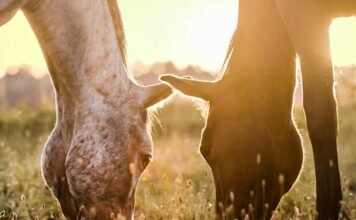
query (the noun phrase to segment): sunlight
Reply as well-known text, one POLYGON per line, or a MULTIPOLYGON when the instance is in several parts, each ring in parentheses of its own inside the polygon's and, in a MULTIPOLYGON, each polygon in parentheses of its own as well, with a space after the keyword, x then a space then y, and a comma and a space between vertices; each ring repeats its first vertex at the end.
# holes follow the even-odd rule
POLYGON ((240 17, 241 24, 234 36, 238 20, 238 0, 100 0, 94 1, 50 0, 46 1, 24 0, 0 0, 0 24, 21 9, 26 13, 20 12, 0 29, 0 219, 176 219, 257 219, 356 219, 356 107, 356 17, 335 20, 330 27, 318 16, 319 6, 305 4, 285 5, 274 2, 248 1, 241 4, 240 17), (24 14, 29 17, 48 62, 49 72, 39 44, 24 14), (328 29, 334 72, 329 56, 328 29), (292 21, 297 16, 303 16, 302 23, 292 21), (294 47, 300 52, 301 64, 294 47), (229 48, 227 63, 223 66, 229 48))
POLYGON ((202 13, 197 14, 191 18, 191 21, 188 27, 188 30, 185 36, 185 40, 191 49, 192 56, 196 57, 201 56, 201 59, 204 59, 205 64, 208 68, 212 68, 218 66, 222 66, 226 53, 231 37, 235 29, 237 21, 237 12, 233 13, 226 13, 226 9, 223 4, 218 7, 212 7, 202 13))
POLYGON ((38 43, 33 32, 30 27, 22 12, 18 12, 16 16, 3 26, 0 27, 0 77, 6 69, 10 66, 24 64, 28 64, 36 67, 42 69, 38 76, 43 74, 43 69, 46 69, 46 64, 41 51, 38 43))
MULTIPOLYGON (((237 2, 233 0, 180 1, 174 0, 167 2, 160 0, 154 0, 147 2, 124 0, 120 3, 127 36, 128 43, 127 47, 130 64, 139 61, 149 64, 159 61, 171 60, 179 66, 185 66, 191 64, 199 65, 209 70, 215 71, 221 68, 231 36, 235 28, 237 20, 237 2)), ((22 12, 20 12, 7 24, 0 28, 0 77, 9 66, 27 64, 43 70, 36 76, 41 76, 46 65, 39 46, 31 29, 22 12)), ((334 21, 330 29, 333 61, 336 66, 342 66, 356 64, 356 18, 342 18, 334 21)))
POLYGON ((330 36, 332 55, 333 61, 335 65, 339 66, 343 66, 347 65, 356 64, 356 20, 355 16, 350 18, 345 18, 335 19, 332 24, 330 28, 330 36))

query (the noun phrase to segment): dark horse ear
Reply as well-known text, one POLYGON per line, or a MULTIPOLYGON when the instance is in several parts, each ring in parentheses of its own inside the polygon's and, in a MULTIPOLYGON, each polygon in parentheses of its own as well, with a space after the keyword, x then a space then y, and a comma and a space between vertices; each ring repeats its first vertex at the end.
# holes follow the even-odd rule
POLYGON ((204 81, 195 80, 187 78, 183 78, 172 75, 163 75, 160 77, 160 81, 161 80, 168 83, 175 88, 185 94, 189 96, 192 96, 201 98, 205 100, 210 101, 213 97, 213 93, 215 90, 216 83, 204 81))

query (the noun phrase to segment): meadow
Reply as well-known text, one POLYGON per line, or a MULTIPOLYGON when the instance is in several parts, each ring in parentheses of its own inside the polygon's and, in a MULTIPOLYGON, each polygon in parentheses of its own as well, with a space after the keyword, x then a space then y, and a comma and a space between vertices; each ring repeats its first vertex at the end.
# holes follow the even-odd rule
MULTIPOLYGON (((136 194, 136 206, 135 219, 214 219, 215 198, 214 185, 211 172, 207 164, 199 153, 200 132, 204 125, 204 120, 197 107, 192 101, 184 98, 175 98, 170 103, 155 113, 160 122, 154 122, 152 128, 154 147, 154 159, 142 176, 136 194)), ((55 112, 49 108, 44 108, 43 110, 34 112, 29 109, 15 110, 0 110, 0 219, 62 219, 58 204, 43 183, 40 170, 40 155, 47 138, 55 122, 55 112)), ((305 128, 304 115, 302 109, 295 109, 295 118, 303 138, 305 159, 301 176, 293 188, 283 199, 275 215, 275 219, 313 219, 315 202, 315 193, 312 154, 307 132, 305 128)), ((352 104, 339 106, 339 149, 340 167, 342 174, 344 196, 343 209, 350 215, 352 219, 356 219, 356 200, 354 196, 356 188, 356 105, 352 104)))

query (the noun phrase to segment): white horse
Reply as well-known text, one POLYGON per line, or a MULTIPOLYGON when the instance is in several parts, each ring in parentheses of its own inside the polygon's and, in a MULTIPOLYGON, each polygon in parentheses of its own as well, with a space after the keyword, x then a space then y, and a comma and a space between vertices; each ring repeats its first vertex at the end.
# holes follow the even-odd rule
POLYGON ((76 0, 0 0, 0 25, 4 24, 14 16, 18 10, 22 10, 30 23, 42 49, 45 58, 55 87, 57 103, 57 122, 43 152, 42 159, 42 168, 43 176, 47 184, 60 203, 64 214, 69 220, 84 217, 88 219, 105 219, 116 218, 119 214, 129 219, 133 217, 135 189, 141 173, 149 163, 152 155, 152 142, 146 126, 147 118, 147 108, 167 97, 172 92, 167 85, 157 85, 149 87, 142 87, 129 80, 125 60, 124 34, 116 0, 98 0, 94 1, 76 0))

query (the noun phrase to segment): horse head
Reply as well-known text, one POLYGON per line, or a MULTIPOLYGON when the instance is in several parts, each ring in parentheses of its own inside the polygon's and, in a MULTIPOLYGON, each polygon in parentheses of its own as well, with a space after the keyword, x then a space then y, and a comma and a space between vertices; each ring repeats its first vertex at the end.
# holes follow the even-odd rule
POLYGON ((70 219, 77 219, 81 217, 88 219, 111 219, 120 215, 128 219, 133 219, 136 186, 140 176, 151 160, 152 156, 152 142, 148 127, 149 117, 147 109, 156 104, 171 94, 171 87, 161 84, 145 87, 139 85, 131 80, 127 70, 125 55, 125 39, 123 26, 116 0, 94 1, 90 4, 85 0, 77 1, 66 0, 54 1, 28 0, 0 0, 0 24, 4 24, 14 16, 19 9, 23 11, 33 30, 43 51, 56 93, 57 121, 42 155, 42 174, 47 185, 59 201, 64 215, 70 219))
POLYGON ((108 105, 119 106, 119 108, 107 108, 99 109, 103 106, 96 106, 99 108, 83 114, 83 118, 74 131, 74 135, 66 159, 66 175, 70 191, 74 199, 77 206, 82 206, 82 211, 88 219, 110 219, 113 215, 114 217, 123 216, 128 219, 132 219, 135 200, 135 190, 141 174, 149 164, 152 158, 152 141, 147 127, 150 119, 146 110, 171 94, 170 88, 165 85, 158 85, 147 87, 142 87, 132 84, 125 98, 120 98, 118 101, 107 99, 108 105))
POLYGON ((236 217, 243 215, 253 216, 259 219, 268 219, 278 203, 282 195, 290 188, 299 172, 301 161, 299 137, 290 126, 286 130, 286 135, 278 140, 277 136, 283 136, 275 134, 265 119, 265 112, 264 107, 257 108, 254 103, 263 102, 252 95, 255 91, 251 91, 251 87, 240 84, 233 85, 223 79, 215 83, 199 81, 166 75, 160 78, 186 95, 201 98, 209 103, 209 112, 206 119, 206 124, 201 136, 200 151, 202 155, 211 168, 216 188, 216 207, 217 217, 224 219, 223 216, 236 217), (295 153, 297 160, 291 159, 291 163, 287 165, 283 161, 286 157, 290 157, 291 152, 295 153))

